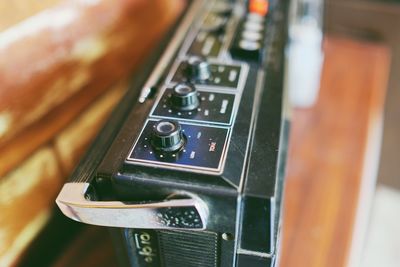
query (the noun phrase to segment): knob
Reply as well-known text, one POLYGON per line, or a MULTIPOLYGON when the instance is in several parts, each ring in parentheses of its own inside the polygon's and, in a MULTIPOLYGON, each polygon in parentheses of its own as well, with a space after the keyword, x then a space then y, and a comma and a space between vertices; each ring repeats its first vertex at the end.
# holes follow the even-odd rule
POLYGON ((189 77, 187 77, 191 80, 200 81, 205 81, 209 79, 210 79, 211 75, 210 67, 207 61, 197 56, 193 56, 189 58, 187 62, 186 73, 189 77))
POLYGON ((221 16, 228 17, 232 14, 233 8, 231 4, 232 3, 224 2, 220 1, 215 3, 212 9, 212 12, 217 14, 221 16))
POLYGON ((218 14, 214 13, 210 13, 207 17, 203 23, 202 27, 201 25, 201 30, 206 31, 212 33, 219 33, 223 31, 225 26, 227 22, 227 20, 226 18, 221 16, 218 14))
POLYGON ((196 109, 199 105, 199 100, 198 96, 197 91, 194 85, 189 83, 179 83, 175 86, 174 86, 170 101, 173 108, 183 111, 188 111, 196 109))
POLYGON ((151 139, 151 143, 154 148, 161 151, 166 152, 173 152, 178 150, 182 148, 185 142, 185 139, 180 125, 177 121, 171 120, 161 120, 155 123, 153 127, 153 131, 151 139))

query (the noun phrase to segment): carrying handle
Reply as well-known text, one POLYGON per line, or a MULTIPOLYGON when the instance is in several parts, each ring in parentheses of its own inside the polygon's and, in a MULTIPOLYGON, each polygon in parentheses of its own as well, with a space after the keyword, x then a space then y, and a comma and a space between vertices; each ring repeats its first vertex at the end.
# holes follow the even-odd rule
POLYGON ((77 221, 90 224, 113 227, 134 228, 161 229, 174 229, 203 230, 206 226, 208 214, 206 206, 200 199, 191 198, 183 199, 173 199, 159 202, 143 203, 125 203, 118 201, 93 201, 86 199, 85 195, 90 185, 89 183, 65 183, 56 200, 57 205, 66 216, 77 221))

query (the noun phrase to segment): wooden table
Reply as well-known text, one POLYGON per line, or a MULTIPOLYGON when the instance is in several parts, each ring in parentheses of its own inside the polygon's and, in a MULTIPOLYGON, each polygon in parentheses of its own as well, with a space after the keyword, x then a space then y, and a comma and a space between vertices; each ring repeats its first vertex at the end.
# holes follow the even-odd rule
MULTIPOLYGON (((389 65, 389 55, 385 46, 330 37, 325 41, 325 62, 319 99, 315 107, 308 109, 295 109, 293 115, 293 123, 291 135, 284 202, 284 213, 283 236, 280 263, 280 267, 330 267, 353 266, 359 256, 368 213, 368 204, 374 187, 380 142, 380 133, 382 125, 382 111, 389 65)), ((47 264, 58 267, 71 266, 112 266, 116 261, 110 238, 105 228, 80 225, 78 231, 74 223, 75 239, 67 245, 59 248, 59 255, 47 264)), ((43 261, 37 252, 28 252, 21 266, 43 265, 43 261)), ((58 227, 53 225, 53 230, 48 230, 47 234, 56 237, 58 227)), ((68 227, 68 219, 62 218, 63 227, 68 227)), ((44 244, 47 238, 43 237, 36 244, 44 244)))
POLYGON ((382 111, 389 70, 389 51, 383 46, 336 38, 328 38, 325 42, 325 61, 319 99, 315 106, 309 109, 294 109, 284 201, 284 216, 281 267, 328 267, 355 266, 359 258, 368 217, 368 210, 375 183, 379 157, 380 140, 382 127, 382 111))

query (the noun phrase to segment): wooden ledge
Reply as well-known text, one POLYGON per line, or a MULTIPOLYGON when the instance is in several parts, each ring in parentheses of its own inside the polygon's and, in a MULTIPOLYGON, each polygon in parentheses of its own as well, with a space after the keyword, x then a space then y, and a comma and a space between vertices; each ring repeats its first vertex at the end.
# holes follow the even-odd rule
POLYGON ((378 163, 382 124, 382 112, 389 70, 389 53, 385 46, 331 37, 327 37, 324 44, 325 60, 319 98, 315 106, 309 109, 295 109, 293 114, 284 202, 284 220, 280 267, 329 267, 354 266, 360 251, 368 214, 368 202, 373 191, 378 163))

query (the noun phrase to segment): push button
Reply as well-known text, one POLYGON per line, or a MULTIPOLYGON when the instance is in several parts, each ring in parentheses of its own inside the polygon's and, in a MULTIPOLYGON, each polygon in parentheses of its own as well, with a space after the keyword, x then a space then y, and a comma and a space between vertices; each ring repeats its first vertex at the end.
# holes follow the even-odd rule
POLYGON ((266 16, 268 12, 269 6, 269 1, 267 0, 250 0, 249 3, 249 12, 258 14, 261 16, 266 16))
POLYGON ((239 43, 239 47, 245 50, 250 51, 255 51, 259 49, 260 49, 260 43, 254 41, 248 40, 241 40, 239 43))
POLYGON ((257 32, 249 31, 243 31, 242 34, 242 39, 250 41, 258 41, 262 40, 263 37, 261 33, 257 32))
POLYGON ((268 1, 264 0, 250 0, 248 6, 248 12, 238 25, 237 31, 233 42, 230 48, 230 52, 234 58, 238 58, 242 60, 248 60, 252 61, 259 60, 261 56, 261 52, 264 42, 265 29, 266 21, 266 16, 268 12, 268 1))

